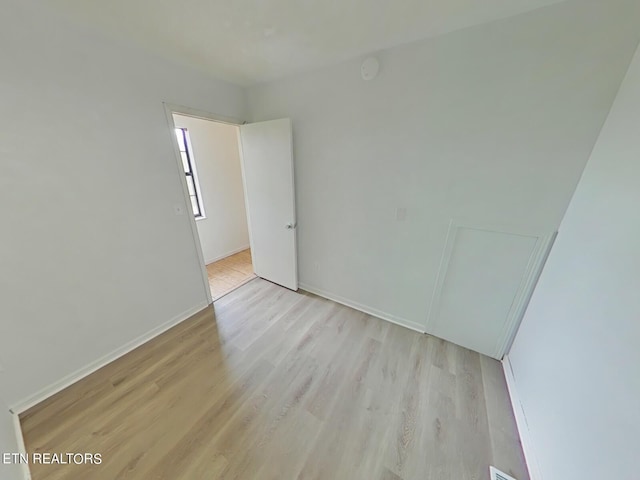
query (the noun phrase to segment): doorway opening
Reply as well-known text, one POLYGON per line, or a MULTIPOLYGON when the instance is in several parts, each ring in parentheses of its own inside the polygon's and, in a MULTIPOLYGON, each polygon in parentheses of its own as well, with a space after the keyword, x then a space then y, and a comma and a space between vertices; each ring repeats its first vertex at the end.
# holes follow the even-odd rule
MULTIPOLYGON (((287 118, 247 124, 239 120, 229 119, 186 107, 165 104, 167 120, 171 130, 180 181, 182 185, 197 255, 200 261, 203 283, 209 304, 258 276, 295 291, 298 287, 294 173, 291 120, 287 118)), ((175 212, 178 216, 185 211, 181 205, 175 205, 175 212)))
POLYGON ((172 112, 178 148, 187 186, 191 210, 194 217, 212 299, 214 301, 255 278, 252 264, 238 134, 239 127, 235 125, 178 113, 172 112))

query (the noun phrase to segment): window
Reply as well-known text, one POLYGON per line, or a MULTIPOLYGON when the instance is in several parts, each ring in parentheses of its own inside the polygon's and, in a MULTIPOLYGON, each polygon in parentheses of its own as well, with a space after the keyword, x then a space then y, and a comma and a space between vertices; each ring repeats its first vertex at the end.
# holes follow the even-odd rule
POLYGON ((197 218, 204 218, 204 212, 200 190, 195 169, 194 159, 190 148, 191 146, 187 130, 186 128, 175 128, 176 134, 181 157, 186 179, 189 194, 194 215, 197 218))

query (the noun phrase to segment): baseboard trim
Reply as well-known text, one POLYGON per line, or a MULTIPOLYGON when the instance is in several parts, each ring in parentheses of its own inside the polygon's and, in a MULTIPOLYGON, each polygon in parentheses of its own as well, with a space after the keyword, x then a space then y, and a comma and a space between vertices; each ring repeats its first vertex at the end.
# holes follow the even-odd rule
POLYGON ((376 317, 389 322, 421 333, 425 333, 424 326, 417 323, 390 314, 367 306, 324 290, 318 288, 311 285, 300 282, 299 284, 299 288, 310 293, 320 296, 335 302, 376 317))
POLYGON ((510 398, 525 459, 531 480, 542 480, 540 468, 535 456, 530 431, 528 426, 524 409, 518 395, 515 378, 509 356, 506 354, 502 361, 503 368, 510 398))
POLYGON ((208 306, 208 302, 202 302, 174 317, 166 322, 138 337, 109 353, 40 390, 32 395, 10 406, 11 412, 17 416, 59 392, 140 346, 163 333, 194 315, 208 306))
POLYGON ((249 246, 248 244, 240 248, 236 249, 235 249, 219 256, 210 259, 206 259, 205 261, 205 265, 208 265, 217 261, 221 260, 230 256, 241 252, 250 248, 250 244, 249 246))

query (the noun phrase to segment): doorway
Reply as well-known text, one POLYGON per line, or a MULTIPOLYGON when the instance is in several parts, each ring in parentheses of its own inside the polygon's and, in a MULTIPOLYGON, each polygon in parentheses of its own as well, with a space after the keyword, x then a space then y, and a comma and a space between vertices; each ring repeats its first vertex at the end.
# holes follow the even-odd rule
POLYGON ((289 118, 248 124, 237 120, 220 117, 186 107, 165 104, 168 123, 172 131, 179 175, 182 183, 196 249, 200 260, 204 287, 210 303, 243 285, 257 276, 294 290, 298 289, 295 200, 291 124, 289 118))
POLYGON ((238 126, 231 124, 172 112, 177 142, 189 197, 188 207, 194 215, 199 240, 204 259, 211 296, 214 301, 255 278, 252 263, 239 147, 238 126))

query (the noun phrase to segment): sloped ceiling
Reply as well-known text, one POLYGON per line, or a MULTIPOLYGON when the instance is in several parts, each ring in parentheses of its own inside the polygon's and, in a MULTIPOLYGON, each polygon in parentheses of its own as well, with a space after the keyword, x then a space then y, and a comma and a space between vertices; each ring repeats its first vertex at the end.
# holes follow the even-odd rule
POLYGON ((191 65, 218 78, 243 85, 249 85, 334 63, 378 50, 518 14, 555 3, 560 0, 237 0, 48 0, 47 4, 91 26, 174 60, 191 65))

